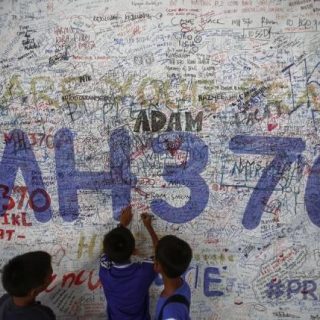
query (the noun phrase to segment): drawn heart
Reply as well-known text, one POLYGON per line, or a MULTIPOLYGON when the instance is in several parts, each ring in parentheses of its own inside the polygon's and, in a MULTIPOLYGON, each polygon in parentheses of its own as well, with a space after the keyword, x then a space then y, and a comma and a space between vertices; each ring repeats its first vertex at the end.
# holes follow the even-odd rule
POLYGON ((272 131, 274 129, 279 125, 277 124, 273 124, 269 123, 268 126, 268 131, 272 131))

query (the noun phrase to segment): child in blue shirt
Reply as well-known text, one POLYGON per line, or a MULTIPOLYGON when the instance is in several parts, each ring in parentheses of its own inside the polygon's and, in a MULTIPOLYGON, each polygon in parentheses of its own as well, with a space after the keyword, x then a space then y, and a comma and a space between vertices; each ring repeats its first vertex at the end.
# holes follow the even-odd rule
MULTIPOLYGON (((127 207, 122 213, 120 217, 120 225, 105 235, 103 243, 104 249, 104 253, 101 258, 99 276, 107 301, 107 314, 109 320, 150 320, 149 307, 149 288, 157 275, 154 269, 154 262, 151 260, 138 263, 131 263, 130 258, 135 249, 135 240, 131 232, 127 227, 132 218, 131 207, 127 207)), ((158 240, 151 223, 151 217, 146 214, 141 215, 143 222, 149 233, 155 246, 158 240)))
POLYGON ((51 281, 52 270, 51 263, 51 257, 47 252, 41 251, 33 251, 17 256, 10 260, 3 268, 2 281, 3 287, 9 293, 4 295, 0 299, 0 320, 55 320, 56 318, 53 312, 49 307, 42 305, 35 300, 38 294, 47 288, 51 281))
POLYGON ((187 270, 192 258, 192 251, 188 243, 172 235, 168 235, 160 239, 156 247, 155 258, 155 270, 163 276, 164 288, 157 303, 155 320, 190 320, 189 311, 191 296, 190 287, 181 276, 187 270))

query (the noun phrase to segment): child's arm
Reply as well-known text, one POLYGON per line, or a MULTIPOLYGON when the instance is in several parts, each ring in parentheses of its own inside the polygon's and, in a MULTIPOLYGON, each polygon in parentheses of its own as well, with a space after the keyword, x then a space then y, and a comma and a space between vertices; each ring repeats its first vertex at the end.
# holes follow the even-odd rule
POLYGON ((119 226, 127 227, 130 223, 132 219, 132 210, 131 206, 127 206, 129 207, 124 208, 121 213, 120 217, 120 221, 119 226))
POLYGON ((146 213, 142 213, 141 216, 143 223, 149 233, 151 237, 154 249, 156 248, 158 241, 158 237, 153 228, 151 220, 152 220, 152 216, 146 213))

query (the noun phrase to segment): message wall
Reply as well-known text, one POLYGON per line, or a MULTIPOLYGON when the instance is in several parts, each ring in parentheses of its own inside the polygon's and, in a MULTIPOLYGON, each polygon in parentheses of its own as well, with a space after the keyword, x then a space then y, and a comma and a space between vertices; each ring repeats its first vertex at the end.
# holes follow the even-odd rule
MULTIPOLYGON (((153 214, 153 225, 159 236, 174 234, 189 242, 193 250, 193 261, 184 276, 192 290, 191 314, 193 319, 227 320, 320 319, 320 35, 320 1, 316 0, 158 0, 20 0, 1 0, 0 5, 1 44, 0 49, 0 249, 0 268, 15 255, 34 250, 47 250, 52 256, 54 272, 51 283, 39 299, 54 310, 59 320, 84 319, 105 319, 105 300, 98 277, 99 259, 104 233, 116 226, 121 209, 131 204, 134 216, 131 224, 140 258, 152 255, 151 241, 140 219, 141 212, 153 214)), ((159 277, 151 287, 151 309, 154 314, 155 301, 163 286, 159 277)))

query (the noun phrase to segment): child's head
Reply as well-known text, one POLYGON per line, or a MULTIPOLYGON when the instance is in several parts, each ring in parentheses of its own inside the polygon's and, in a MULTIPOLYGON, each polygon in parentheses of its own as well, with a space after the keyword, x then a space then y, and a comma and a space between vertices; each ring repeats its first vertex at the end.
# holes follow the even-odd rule
POLYGON ((106 234, 104 238, 103 245, 104 251, 113 262, 121 264, 122 263, 126 263, 130 258, 135 248, 135 240, 130 230, 124 227, 120 226, 112 230, 107 234, 106 234))
POLYGON ((47 252, 41 251, 36 251, 32 252, 29 252, 15 257, 8 262, 3 268, 2 281, 3 286, 9 295, 16 297, 24 297, 31 296, 35 297, 49 285, 52 273, 51 260, 51 256, 47 252))
POLYGON ((172 235, 167 235, 159 240, 156 249, 155 256, 156 264, 160 265, 159 271, 169 278, 176 278, 182 275, 187 269, 191 261, 192 257, 192 251, 188 243, 172 235))

